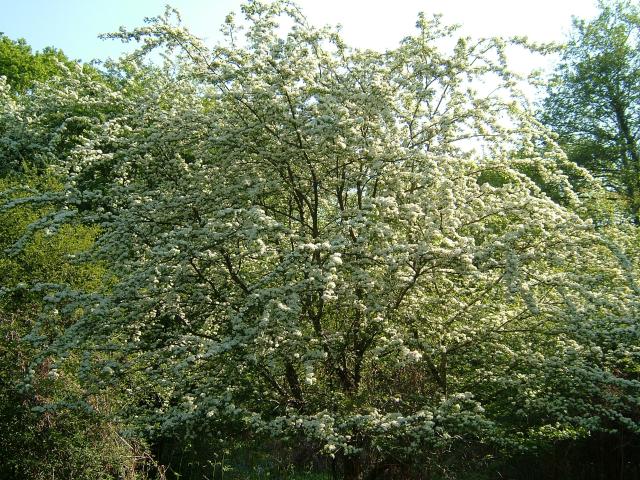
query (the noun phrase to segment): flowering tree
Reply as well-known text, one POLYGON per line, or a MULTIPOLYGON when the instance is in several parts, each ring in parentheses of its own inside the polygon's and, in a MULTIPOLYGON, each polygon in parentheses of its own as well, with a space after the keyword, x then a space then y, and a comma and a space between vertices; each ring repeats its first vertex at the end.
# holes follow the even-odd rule
POLYGON ((210 50, 167 16, 155 18, 145 27, 115 36, 144 41, 138 56, 162 44, 169 53, 165 71, 128 65, 119 90, 96 89, 86 101, 110 100, 120 112, 85 132, 80 142, 57 163, 68 177, 67 189, 56 196, 67 208, 40 223, 41 227, 74 217, 102 224, 95 255, 109 263, 114 276, 100 295, 50 288, 51 315, 71 317, 70 327, 50 347, 60 353, 82 347, 87 353, 84 374, 96 376, 96 386, 132 372, 144 372, 128 389, 139 398, 149 398, 151 425, 169 429, 190 421, 236 428, 316 445, 319 452, 341 458, 346 477, 359 478, 364 455, 383 466, 391 459, 433 459, 436 452, 468 445, 528 448, 542 442, 620 428, 638 432, 638 291, 636 267, 624 253, 632 244, 623 227, 598 228, 582 214, 585 200, 575 193, 556 166, 566 160, 544 129, 530 116, 504 60, 504 42, 460 38, 448 54, 436 46, 452 39, 453 30, 420 16, 417 33, 386 53, 349 49, 332 29, 312 29, 293 5, 250 3, 243 8, 248 21, 245 31, 230 17, 225 25, 228 44, 210 50), (276 35, 282 18, 292 25, 285 36, 276 35), (483 91, 487 82, 498 87, 489 93, 483 91))

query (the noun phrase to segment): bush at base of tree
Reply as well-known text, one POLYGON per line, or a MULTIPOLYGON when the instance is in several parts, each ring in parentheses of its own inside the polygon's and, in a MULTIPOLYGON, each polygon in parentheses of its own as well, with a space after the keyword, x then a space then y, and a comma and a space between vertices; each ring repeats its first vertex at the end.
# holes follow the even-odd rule
MULTIPOLYGON (((99 479, 142 479, 152 464, 144 444, 138 439, 125 439, 118 424, 110 416, 110 412, 119 401, 106 392, 98 396, 86 396, 76 374, 71 370, 57 366, 55 358, 43 353, 42 342, 30 337, 39 315, 47 314, 43 311, 42 295, 37 292, 37 284, 59 282, 90 290, 100 283, 104 272, 100 265, 74 262, 69 257, 88 249, 97 233, 94 227, 66 226, 57 232, 39 233, 24 245, 23 251, 14 255, 7 254, 5 250, 18 240, 27 226, 51 207, 23 205, 0 213, 0 277, 2 281, 0 293, 0 432, 0 478, 8 480, 99 479)), ((0 181, 0 190, 9 191, 15 189, 22 191, 34 189, 54 190, 62 187, 56 179, 46 176, 18 176, 0 181)), ((65 326, 51 321, 44 332, 45 338, 55 336, 65 326)))

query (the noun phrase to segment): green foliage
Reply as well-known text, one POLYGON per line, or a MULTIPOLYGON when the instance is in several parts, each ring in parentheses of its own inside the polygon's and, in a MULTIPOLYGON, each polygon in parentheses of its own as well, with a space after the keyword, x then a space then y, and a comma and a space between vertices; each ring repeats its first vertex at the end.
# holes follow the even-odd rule
POLYGON ((636 223, 640 222, 640 160, 638 145, 640 133, 640 12, 636 2, 616 1, 600 2, 600 15, 592 21, 575 20, 572 34, 551 82, 544 105, 543 121, 559 134, 561 143, 571 160, 586 168, 603 181, 609 190, 619 198, 636 223))
POLYGON ((69 68, 75 67, 75 62, 71 61, 62 51, 48 46, 40 52, 34 52, 24 39, 12 40, 0 32, 0 76, 5 76, 13 91, 17 93, 23 93, 32 88, 36 82, 43 82, 52 77, 61 75, 64 71, 62 66, 69 68))
MULTIPOLYGON (((57 314, 44 308, 38 284, 62 283, 87 291, 95 290, 101 284, 105 271, 99 264, 73 261, 72 257, 90 248, 98 232, 96 227, 74 226, 68 225, 57 231, 36 232, 18 253, 11 255, 5 251, 25 233, 29 224, 52 209, 52 205, 22 205, 0 213, 0 276, 3 280, 0 292, 0 420, 2 460, 0 464, 0 479, 40 479, 67 478, 92 480, 97 479, 136 478, 136 456, 144 455, 144 448, 125 441, 106 413, 119 401, 105 396, 88 396, 74 373, 57 364, 57 358, 43 354, 43 346, 64 329, 63 321, 57 314), (40 331, 40 339, 29 338, 35 322, 43 316, 47 317, 46 328, 40 331)), ((39 189, 50 191, 60 190, 61 185, 54 177, 49 175, 36 177, 23 176, 8 180, 0 180, 0 189, 10 193, 8 198, 39 189)))
POLYGON ((112 104, 97 92, 113 88, 116 81, 108 72, 101 72, 92 66, 69 60, 61 51, 50 48, 34 54, 24 40, 14 41, 0 35, 0 138, 0 177, 16 173, 26 173, 43 172, 53 157, 70 155, 76 145, 81 142, 86 131, 118 112, 118 104, 112 104), (103 103, 86 102, 95 96, 102 98, 103 103), (66 88, 66 100, 61 102, 60 94, 66 88), (74 85, 70 85, 69 79, 75 79, 74 85))
POLYGON ((601 188, 573 163, 523 102, 505 62, 503 40, 460 38, 436 18, 419 17, 416 32, 385 53, 350 49, 332 28, 313 29, 289 1, 244 5, 245 25, 226 21, 227 44, 211 50, 177 23, 171 10, 132 31, 112 35, 143 45, 131 58, 110 65, 108 83, 77 67, 17 95, 0 82, 0 158, 12 174, 3 181, 1 246, 3 362, 0 419, 6 426, 7 475, 95 478, 134 477, 150 464, 139 439, 148 439, 158 462, 155 474, 186 478, 300 478, 301 472, 338 474, 347 478, 490 478, 508 470, 507 459, 547 459, 564 444, 585 445, 599 435, 615 438, 640 434, 640 335, 636 323, 640 310, 638 229, 600 210, 601 188), (144 55, 165 48, 163 67, 145 66, 144 55), (491 94, 472 87, 491 81, 497 86, 491 94), (17 175, 36 164, 37 177, 17 175))

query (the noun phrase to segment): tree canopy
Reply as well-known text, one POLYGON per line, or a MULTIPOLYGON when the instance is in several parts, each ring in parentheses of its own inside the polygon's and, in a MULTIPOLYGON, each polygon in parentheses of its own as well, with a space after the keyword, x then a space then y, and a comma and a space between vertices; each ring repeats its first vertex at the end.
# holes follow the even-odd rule
POLYGON ((52 47, 48 47, 39 52, 34 52, 24 39, 12 40, 0 32, 0 76, 6 77, 8 83, 15 92, 23 92, 31 88, 36 81, 43 81, 61 73, 60 65, 70 66, 74 64, 62 51, 52 47))
MULTIPOLYGON (((38 281, 31 287, 44 297, 43 312, 30 335, 50 371, 74 369, 87 395, 116 391, 132 400, 120 402, 115 417, 154 436, 182 429, 223 436, 244 436, 306 447, 316 456, 338 460, 345 478, 383 478, 394 463, 445 477, 483 461, 488 452, 534 452, 561 440, 586 438, 597 432, 640 432, 638 233, 622 220, 597 225, 586 213, 604 192, 591 182, 579 195, 565 173, 566 155, 527 106, 504 59, 504 40, 460 38, 436 18, 419 17, 416 32, 385 53, 349 48, 334 29, 311 27, 294 4, 279 2, 251 2, 243 6, 244 22, 226 19, 226 44, 210 48, 178 24, 171 10, 140 28, 112 36, 143 41, 140 49, 120 64, 120 79, 107 85, 81 69, 73 69, 27 96, 12 99, 6 82, 0 84, 0 95, 9 107, 0 111, 0 125, 15 125, 14 118, 31 120, 1 131, 0 143, 34 146, 63 184, 57 188, 6 197, 6 210, 32 202, 49 207, 10 250, 15 256, 40 232, 57 236, 67 224, 92 226, 97 239, 77 261, 94 262, 103 268, 103 280, 90 288, 70 282, 38 281), (146 67, 143 55, 164 48, 164 67, 146 67), (60 131, 49 132, 55 118, 62 120, 60 131)), ((32 373, 22 385, 27 392, 36 382, 32 373)), ((576 166, 573 175, 590 176, 576 166)))
POLYGON ((544 103, 544 121, 560 135, 560 142, 565 148, 570 159, 587 168, 604 181, 607 187, 622 198, 628 211, 637 224, 640 220, 640 160, 638 145, 640 134, 640 12, 636 4, 628 1, 600 2, 601 11, 597 18, 590 21, 575 19, 572 34, 557 68, 544 103))

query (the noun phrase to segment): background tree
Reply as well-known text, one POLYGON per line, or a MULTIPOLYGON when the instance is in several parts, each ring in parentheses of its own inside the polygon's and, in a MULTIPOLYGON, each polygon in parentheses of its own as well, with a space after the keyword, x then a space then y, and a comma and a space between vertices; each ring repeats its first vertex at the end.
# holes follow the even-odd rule
POLYGON ((40 52, 33 52, 31 47, 24 39, 12 40, 0 32, 0 76, 5 76, 14 93, 22 93, 33 87, 35 83, 44 81, 63 72, 61 65, 72 67, 76 63, 71 60, 60 50, 49 46, 40 52))
POLYGON ((543 121, 560 135, 560 142, 571 160, 587 168, 603 181, 609 190, 619 196, 635 223, 640 223, 640 160, 638 142, 640 138, 640 18, 637 4, 629 1, 600 2, 600 13, 593 21, 574 19, 573 32, 552 78, 544 104, 543 121))

